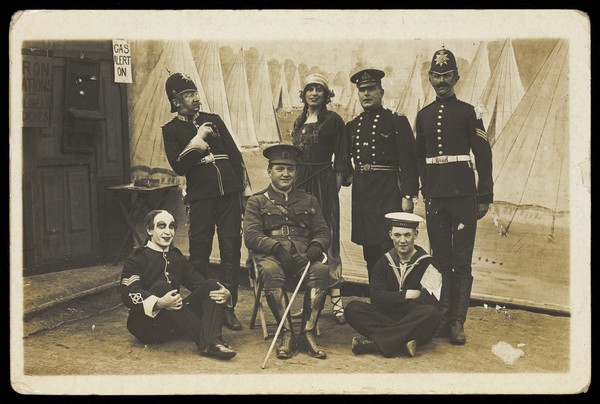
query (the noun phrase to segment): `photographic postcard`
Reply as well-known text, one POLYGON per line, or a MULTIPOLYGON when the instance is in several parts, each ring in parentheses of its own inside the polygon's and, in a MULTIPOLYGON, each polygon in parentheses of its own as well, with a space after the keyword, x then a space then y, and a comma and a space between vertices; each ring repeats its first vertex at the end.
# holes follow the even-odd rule
MULTIPOLYGON (((26 10, 13 14, 10 30, 10 206, 11 384, 19 394, 101 395, 250 394, 575 394, 587 391, 591 380, 590 167, 591 90, 590 19, 578 10, 26 10), (68 332, 59 328, 29 336, 23 320, 34 268, 70 269, 64 262, 116 249, 121 242, 109 229, 125 229, 119 210, 107 211, 106 187, 131 179, 132 184, 177 184, 180 193, 169 201, 179 222, 185 222, 184 181, 171 174, 162 143, 160 127, 173 117, 163 88, 169 74, 181 70, 199 84, 199 95, 205 111, 221 115, 243 154, 252 193, 269 185, 262 149, 268 144, 291 141, 291 127, 304 106, 299 98, 302 80, 311 72, 325 75, 335 95, 329 107, 349 122, 363 112, 350 76, 361 69, 376 68, 385 72, 383 106, 408 118, 413 130, 417 112, 435 100, 427 75, 434 53, 443 47, 456 56, 460 79, 456 88, 458 97, 481 113, 492 148, 494 200, 486 217, 479 221, 473 261, 473 301, 465 327, 470 341, 462 347, 439 342, 426 344, 414 358, 352 355, 349 342, 356 333, 347 325, 334 325, 330 308, 324 309, 319 338, 330 355, 322 362, 299 353, 287 362, 271 357, 265 370, 260 367, 271 340, 262 340, 259 330, 246 327, 253 296, 249 288, 240 299, 239 311, 245 330, 225 333, 238 350, 238 357, 226 363, 199 357, 185 340, 157 348, 136 343, 125 327, 126 310, 122 306, 99 317, 88 318, 68 332)), ((351 187, 343 187, 339 194, 343 276, 346 282, 365 286, 367 277, 360 247, 351 242, 351 187)), ((175 242, 185 255, 189 252, 187 231, 178 231, 175 242)), ((429 248, 427 230, 418 234, 417 244, 429 248)), ((424 216, 423 200, 418 200, 414 212, 424 216)), ((68 289, 67 285, 47 284, 47 289, 68 289)), ((219 258, 216 236, 211 260, 219 258)), ((106 264, 115 274, 119 267, 106 264)))

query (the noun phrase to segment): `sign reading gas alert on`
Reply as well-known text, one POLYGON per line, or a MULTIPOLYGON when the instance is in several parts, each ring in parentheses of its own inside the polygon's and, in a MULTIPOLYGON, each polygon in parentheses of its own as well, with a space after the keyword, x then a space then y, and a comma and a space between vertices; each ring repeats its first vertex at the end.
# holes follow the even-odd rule
POLYGON ((114 83, 132 83, 132 71, 131 48, 128 42, 124 40, 112 40, 113 46, 114 75, 114 83))

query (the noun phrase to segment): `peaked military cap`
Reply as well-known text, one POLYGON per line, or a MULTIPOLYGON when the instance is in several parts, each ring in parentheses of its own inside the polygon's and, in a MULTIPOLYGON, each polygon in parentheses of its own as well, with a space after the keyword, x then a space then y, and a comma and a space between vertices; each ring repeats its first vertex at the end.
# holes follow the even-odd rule
POLYGON ((173 73, 167 78, 165 87, 166 89, 166 94, 171 105, 171 112, 176 112, 177 110, 173 104, 171 100, 181 93, 188 91, 197 91, 197 87, 190 77, 183 73, 173 73))
POLYGON ((415 214, 406 212, 392 212, 385 215, 385 217, 390 225, 391 228, 392 226, 417 229, 419 225, 423 220, 421 217, 415 214))
POLYGON ((444 74, 453 71, 459 72, 458 71, 457 65, 455 57, 451 51, 450 51, 443 48, 436 51, 432 58, 430 72, 434 72, 440 74, 444 74))
POLYGON ((356 84, 358 88, 375 85, 381 84, 381 79, 385 76, 385 72, 381 70, 377 69, 363 69, 353 74, 350 79, 351 82, 356 84))
POLYGON ((293 145, 289 144, 276 144, 268 147, 263 151, 263 155, 268 159, 270 164, 283 164, 296 165, 302 153, 301 149, 293 145))

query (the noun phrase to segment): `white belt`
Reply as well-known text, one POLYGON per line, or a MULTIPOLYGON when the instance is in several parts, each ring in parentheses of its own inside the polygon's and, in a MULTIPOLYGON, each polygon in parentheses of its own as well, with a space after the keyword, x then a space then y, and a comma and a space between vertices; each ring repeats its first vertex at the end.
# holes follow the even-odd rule
POLYGON ((455 162, 466 161, 470 161, 471 159, 470 155, 443 155, 434 157, 428 158, 425 159, 425 160, 427 164, 443 164, 455 162))

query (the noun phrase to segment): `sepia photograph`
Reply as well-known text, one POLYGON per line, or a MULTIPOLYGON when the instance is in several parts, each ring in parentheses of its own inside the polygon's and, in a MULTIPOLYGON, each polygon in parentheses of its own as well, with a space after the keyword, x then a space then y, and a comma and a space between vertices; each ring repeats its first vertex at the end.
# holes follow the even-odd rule
POLYGON ((22 10, 13 15, 9 31, 10 369, 11 388, 19 395, 462 394, 586 394, 591 382, 591 44, 589 15, 576 10, 222 10, 22 10))

